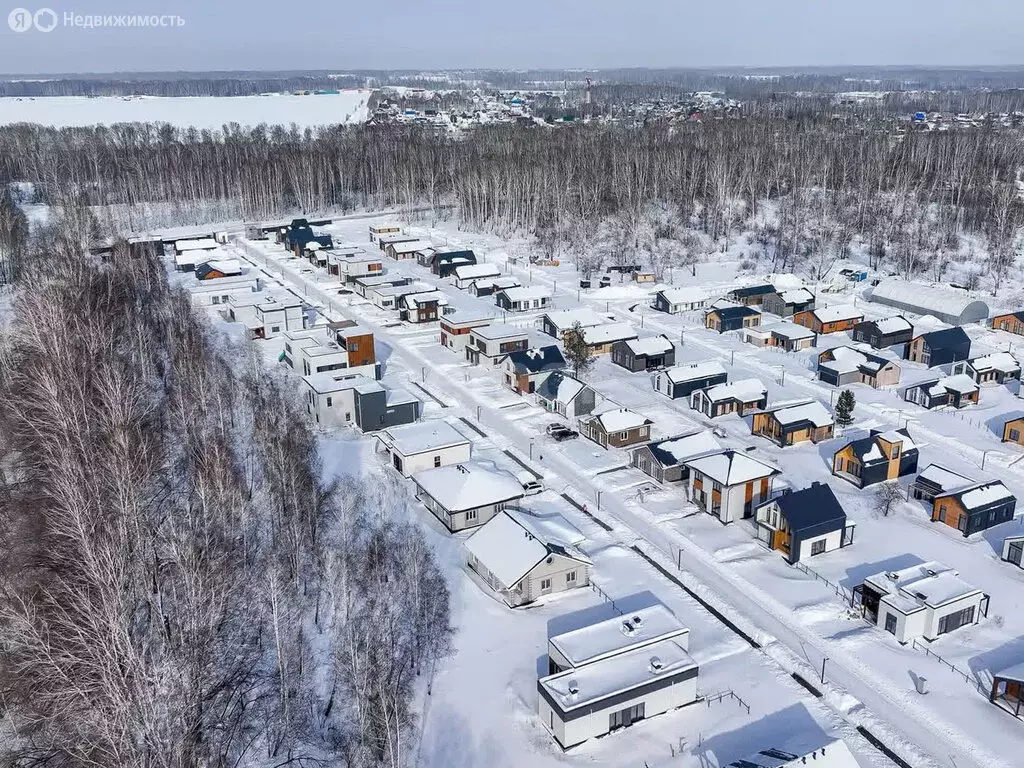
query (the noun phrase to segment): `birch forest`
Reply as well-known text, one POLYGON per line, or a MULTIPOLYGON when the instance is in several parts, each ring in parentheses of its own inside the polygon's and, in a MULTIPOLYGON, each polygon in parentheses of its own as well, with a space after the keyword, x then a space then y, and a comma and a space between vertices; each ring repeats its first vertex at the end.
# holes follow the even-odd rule
POLYGON ((407 503, 402 486, 389 480, 324 482, 314 437, 288 378, 264 367, 256 351, 216 334, 192 309, 188 295, 168 285, 164 264, 119 246, 101 261, 83 249, 84 214, 47 233, 48 247, 26 266, 0 346, 0 524, 6 545, 0 554, 0 688, 4 713, 0 764, 13 766, 181 768, 204 766, 406 766, 430 668, 450 647, 446 584, 419 529, 401 513, 407 503))

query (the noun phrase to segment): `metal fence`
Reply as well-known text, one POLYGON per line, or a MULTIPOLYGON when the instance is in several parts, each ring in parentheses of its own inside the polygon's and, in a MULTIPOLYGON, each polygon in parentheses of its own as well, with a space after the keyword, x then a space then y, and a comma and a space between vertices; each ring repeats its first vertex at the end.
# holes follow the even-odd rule
POLYGON ((982 696, 988 697, 989 692, 982 683, 939 655, 933 652, 925 645, 918 642, 916 638, 912 640, 912 647, 915 649, 923 650, 927 656, 935 659, 940 663, 947 667, 955 674, 964 678, 965 682, 974 686, 982 696))
POLYGON ((739 706, 745 709, 748 715, 750 714, 750 706, 731 690, 727 690, 718 693, 709 695, 704 698, 709 708, 712 703, 719 703, 728 698, 733 699, 738 702, 739 706))
POLYGON ((798 561, 791 565, 806 574, 811 576, 816 580, 822 582, 830 588, 834 593, 848 604, 852 604, 852 593, 847 589, 839 585, 832 582, 798 561))

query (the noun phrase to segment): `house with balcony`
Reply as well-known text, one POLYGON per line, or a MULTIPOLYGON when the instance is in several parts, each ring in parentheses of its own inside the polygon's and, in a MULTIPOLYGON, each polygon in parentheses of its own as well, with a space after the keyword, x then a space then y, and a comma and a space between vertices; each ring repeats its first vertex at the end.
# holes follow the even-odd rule
POLYGON ((845 512, 829 485, 814 482, 810 487, 780 495, 758 506, 756 512, 756 537, 770 549, 780 551, 791 564, 853 544, 855 524, 848 522, 845 512))
POLYGON ((412 293, 402 296, 399 306, 400 319, 414 324, 418 324, 436 321, 441 317, 443 309, 449 303, 446 294, 441 291, 428 291, 426 292, 412 293))

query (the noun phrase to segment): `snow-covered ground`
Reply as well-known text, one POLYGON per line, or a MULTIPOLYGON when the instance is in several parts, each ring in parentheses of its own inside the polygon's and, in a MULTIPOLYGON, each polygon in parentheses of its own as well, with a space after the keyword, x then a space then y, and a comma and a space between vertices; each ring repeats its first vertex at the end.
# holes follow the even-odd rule
POLYGON ((130 122, 160 122, 182 127, 217 130, 230 122, 246 126, 283 124, 287 126, 293 123, 301 128, 332 124, 364 122, 368 116, 367 103, 371 92, 367 90, 347 90, 337 94, 305 95, 277 94, 230 97, 165 97, 143 96, 121 97, 14 97, 0 98, 0 124, 27 122, 63 127, 130 122))
MULTIPOLYGON (((872 427, 908 427, 921 450, 921 468, 934 460, 974 478, 1000 477, 1019 497, 1024 490, 1024 451, 1000 442, 996 431, 1006 414, 1022 410, 1015 394, 1005 387, 984 387, 979 405, 963 412, 925 411, 886 391, 857 386, 856 423, 833 441, 783 449, 750 434, 749 424, 734 416, 715 420, 728 434, 725 443, 776 463, 794 489, 816 480, 830 483, 857 529, 854 546, 815 558, 809 565, 838 589, 788 565, 758 544, 747 521, 726 527, 694 510, 678 487, 662 488, 628 465, 626 452, 604 450, 584 439, 556 445, 542 431, 552 418, 502 385, 497 371, 468 366, 464 359, 439 346, 436 327, 394 326, 394 316, 338 291, 338 283, 266 242, 238 246, 236 250, 332 309, 377 327, 379 356, 386 359, 386 378, 419 383, 448 407, 425 397, 425 418, 469 418, 489 435, 485 440, 464 429, 482 455, 510 464, 496 449, 514 449, 544 475, 547 486, 588 504, 613 530, 605 531, 550 491, 530 503, 552 506, 588 535, 596 585, 617 600, 649 591, 672 606, 693 629, 704 693, 731 688, 752 706, 751 716, 683 710, 561 756, 532 716, 536 699, 535 659, 543 652, 545 628, 554 617, 602 602, 598 595, 580 592, 525 611, 511 612, 479 590, 463 569, 460 541, 435 529, 437 545, 449 567, 459 652, 438 671, 424 725, 423 759, 426 765, 540 765, 564 761, 616 765, 688 765, 702 753, 696 745, 719 739, 725 763, 766 745, 752 736, 779 716, 781 729, 795 734, 794 718, 841 730, 867 766, 888 762, 848 729, 854 724, 869 727, 915 765, 1011 766, 1023 725, 986 702, 983 691, 993 672, 1024 658, 1024 572, 1000 561, 996 551, 1003 537, 1023 530, 1018 523, 1005 524, 967 541, 955 531, 931 524, 921 503, 907 501, 886 518, 874 512, 873 495, 829 475, 829 461, 835 449, 872 427), (988 619, 939 639, 929 648, 965 672, 967 681, 915 647, 899 645, 889 636, 848 613, 844 595, 867 574, 932 558, 947 563, 992 597, 988 619), (763 644, 763 653, 746 646, 628 548, 636 543, 680 578, 763 644), (825 661, 825 697, 818 701, 791 685, 787 672, 815 677, 825 661), (929 677, 931 694, 915 694, 913 676, 929 677), (687 741, 682 759, 668 755, 680 737, 687 741), (450 732, 431 730, 439 711, 450 732)), ((720 336, 700 328, 701 313, 671 317, 646 308, 654 287, 622 283, 606 289, 580 291, 573 267, 539 268, 506 263, 519 244, 457 231, 449 224, 440 230, 412 229, 442 245, 469 247, 529 284, 553 287, 558 308, 585 306, 611 313, 646 333, 664 333, 679 344, 679 361, 722 360, 732 380, 758 375, 769 389, 769 402, 811 397, 828 404, 837 391, 813 379, 814 349, 795 354, 753 348, 732 334, 720 336)), ((653 392, 648 374, 630 374, 602 358, 589 377, 597 391, 655 420, 655 438, 710 423, 686 405, 653 392)), ((385 266, 445 289, 453 307, 495 310, 489 299, 472 297, 410 262, 385 266)), ((677 272, 675 284, 702 284, 715 294, 735 284, 736 263, 700 264, 695 277, 677 272)), ((1015 337, 978 326, 970 328, 975 354, 1007 349, 1015 337)), ((366 244, 367 218, 335 223, 336 239, 366 244)), ((849 293, 827 299, 836 305, 856 302, 869 318, 893 314, 849 293)), ((919 366, 903 362, 902 386, 934 374, 919 366)), ((371 455, 346 449, 346 459, 327 462, 350 469, 371 455)), ((509 323, 535 328, 536 313, 506 317, 509 323)), ((850 343, 847 335, 821 337, 819 347, 850 343)))

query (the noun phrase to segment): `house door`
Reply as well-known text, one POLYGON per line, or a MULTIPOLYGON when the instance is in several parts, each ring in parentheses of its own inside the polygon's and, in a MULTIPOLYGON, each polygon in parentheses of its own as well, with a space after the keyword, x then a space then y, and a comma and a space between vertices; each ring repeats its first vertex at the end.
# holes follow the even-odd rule
POLYGON ((636 721, 643 719, 645 715, 645 703, 641 703, 613 713, 609 714, 609 731, 623 727, 627 727, 636 721))

